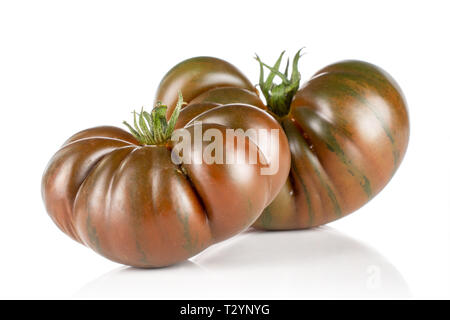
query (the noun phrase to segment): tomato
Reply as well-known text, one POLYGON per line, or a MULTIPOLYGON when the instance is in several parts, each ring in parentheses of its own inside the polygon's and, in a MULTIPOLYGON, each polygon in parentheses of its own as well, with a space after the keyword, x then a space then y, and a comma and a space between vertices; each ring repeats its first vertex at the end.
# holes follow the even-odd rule
MULTIPOLYGON (((193 256, 212 244, 225 239, 247 228, 258 218, 262 211, 275 197, 284 183, 290 169, 290 156, 282 157, 279 164, 280 170, 274 175, 262 175, 260 170, 269 163, 213 163, 186 161, 179 164, 173 162, 172 153, 176 143, 167 139, 171 134, 183 100, 178 100, 177 107, 173 109, 169 122, 165 122, 167 108, 160 104, 149 114, 141 111, 135 130, 129 126, 133 135, 117 127, 96 127, 79 132, 66 141, 49 162, 42 179, 42 194, 47 211, 59 228, 75 240, 91 248, 105 257, 120 263, 138 267, 157 267, 170 265, 193 256)), ((227 129, 247 129, 256 124, 267 130, 276 129, 282 132, 277 138, 284 153, 288 151, 288 142, 278 122, 263 111, 250 105, 236 104, 227 106, 214 105, 198 115, 203 119, 203 130, 214 128, 225 136, 227 129)), ((247 153, 252 146, 267 156, 278 156, 263 143, 245 137, 244 144, 221 142, 225 158, 231 151, 238 155, 247 153)), ((202 149, 192 149, 191 159, 202 152, 209 143, 202 140, 202 149)), ((186 123, 185 130, 194 136, 195 124, 186 123)), ((236 134, 230 139, 238 139, 236 134)))
MULTIPOLYGON (((193 119, 201 120, 199 114, 218 105, 240 102, 256 106, 275 117, 282 126, 288 138, 292 162, 289 176, 280 192, 253 226, 264 229, 292 229, 307 228, 325 224, 342 217, 360 208, 377 194, 388 183, 400 164, 406 151, 409 135, 409 122, 406 103, 400 88, 390 75, 377 66, 361 61, 342 61, 323 68, 299 89, 300 75, 297 69, 299 51, 294 59, 291 79, 287 79, 287 73, 278 72, 282 54, 273 68, 259 61, 261 68, 260 86, 264 94, 267 106, 262 102, 257 93, 245 82, 237 85, 216 83, 212 85, 206 80, 215 79, 217 62, 221 67, 229 63, 213 58, 190 59, 180 63, 167 74, 159 88, 158 95, 173 102, 172 91, 181 90, 189 96, 188 104, 180 113, 180 126, 193 119), (263 68, 269 68, 271 72, 265 81, 263 75, 263 68), (283 79, 279 86, 272 82, 276 76, 283 79), (192 72, 200 81, 189 81, 192 72)), ((230 73, 227 79, 241 79, 241 74, 229 67, 230 73)))

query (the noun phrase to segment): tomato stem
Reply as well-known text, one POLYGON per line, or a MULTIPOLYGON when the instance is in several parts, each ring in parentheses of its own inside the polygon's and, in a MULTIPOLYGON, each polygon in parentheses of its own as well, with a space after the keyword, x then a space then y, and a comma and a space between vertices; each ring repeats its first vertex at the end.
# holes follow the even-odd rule
POLYGON ((133 136, 143 145, 158 145, 163 144, 170 139, 172 134, 182 106, 185 104, 181 92, 178 92, 178 102, 168 122, 166 119, 167 106, 159 102, 156 105, 150 113, 141 109, 141 112, 133 111, 134 119, 134 128, 124 120, 123 125, 127 126, 133 136))
POLYGON ((290 108, 290 104, 299 87, 301 77, 298 68, 298 62, 301 55, 302 47, 296 54, 293 59, 291 77, 289 80, 288 76, 289 62, 288 58, 284 73, 279 71, 282 59, 285 51, 282 52, 273 67, 270 66, 261 61, 261 60, 257 54, 255 58, 259 63, 260 67, 260 74, 259 85, 265 97, 268 108, 277 115, 281 117, 289 113, 290 108), (265 81, 264 79, 264 68, 271 70, 265 81), (274 84, 273 81, 277 75, 281 80, 281 84, 274 84))

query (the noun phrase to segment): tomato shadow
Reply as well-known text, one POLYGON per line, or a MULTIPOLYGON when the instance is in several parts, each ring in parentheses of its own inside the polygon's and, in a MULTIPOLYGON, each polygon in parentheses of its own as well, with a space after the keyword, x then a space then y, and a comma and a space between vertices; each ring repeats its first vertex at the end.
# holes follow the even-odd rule
POLYGON ((384 257, 374 249, 330 227, 321 227, 310 230, 270 232, 250 230, 222 243, 213 246, 188 261, 166 268, 145 270, 128 267, 120 267, 90 282, 75 294, 73 298, 185 299, 305 299, 351 298, 364 299, 407 298, 411 297, 408 285, 398 270, 384 257))

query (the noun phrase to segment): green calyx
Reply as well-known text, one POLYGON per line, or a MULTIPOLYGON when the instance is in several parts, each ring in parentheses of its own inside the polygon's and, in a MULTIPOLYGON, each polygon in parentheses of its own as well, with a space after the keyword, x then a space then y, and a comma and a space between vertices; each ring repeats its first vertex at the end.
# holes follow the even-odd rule
POLYGON ((150 113, 141 109, 140 114, 133 110, 134 118, 134 128, 124 120, 123 124, 127 126, 133 136, 143 145, 160 145, 170 140, 172 134, 182 106, 185 104, 181 92, 178 92, 178 100, 175 108, 168 122, 166 119, 167 106, 158 102, 154 108, 150 113))
POLYGON ((270 66, 262 62, 258 55, 254 58, 260 63, 260 74, 259 85, 266 99, 267 105, 272 112, 281 117, 289 113, 290 104, 299 87, 301 77, 298 68, 298 62, 301 55, 302 47, 296 54, 293 59, 291 76, 290 80, 288 77, 289 59, 288 59, 284 73, 279 71, 282 59, 285 51, 283 51, 273 67, 270 66), (265 81, 264 79, 264 67, 270 70, 270 72, 265 81), (277 75, 281 80, 281 84, 275 84, 273 81, 277 75))

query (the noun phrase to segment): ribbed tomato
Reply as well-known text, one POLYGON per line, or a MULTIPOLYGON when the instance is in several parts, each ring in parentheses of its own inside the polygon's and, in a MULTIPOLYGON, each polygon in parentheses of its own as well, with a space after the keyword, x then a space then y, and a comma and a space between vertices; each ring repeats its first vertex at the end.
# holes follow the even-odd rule
MULTIPOLYGON (((227 238, 247 228, 258 218, 262 211, 274 198, 281 188, 289 172, 290 162, 287 139, 277 121, 256 107, 240 104, 217 107, 201 114, 203 122, 202 130, 214 129, 225 137, 228 129, 239 129, 246 130, 256 124, 267 130, 276 129, 282 133, 275 138, 286 156, 280 157, 278 171, 273 175, 262 175, 261 169, 270 165, 278 156, 268 145, 245 136, 242 145, 224 138, 221 142, 224 159, 229 154, 246 156, 252 147, 266 157, 265 161, 220 163, 195 162, 196 155, 202 157, 210 142, 202 140, 200 148, 196 148, 194 140, 190 142, 192 149, 187 162, 175 163, 172 151, 176 145, 170 138, 183 101, 180 98, 172 117, 166 122, 166 106, 158 105, 151 113, 141 112, 134 128, 128 125, 133 135, 117 127, 97 127, 82 131, 71 137, 51 159, 42 179, 42 194, 48 213, 60 229, 77 241, 91 248, 100 254, 116 262, 138 267, 153 267, 166 266, 189 258, 212 244, 227 238)), ((185 131, 194 136, 195 124, 185 124, 185 131)), ((237 134, 232 134, 230 139, 235 142, 239 138, 237 134)))
POLYGON ((282 126, 288 138, 292 158, 290 174, 281 191, 256 222, 254 227, 268 229, 289 229, 306 228, 321 225, 342 217, 358 209, 370 200, 388 183, 400 164, 406 151, 409 135, 409 122, 406 103, 399 87, 392 77, 375 65, 360 61, 342 61, 323 68, 299 89, 300 75, 297 69, 300 52, 294 57, 291 80, 286 73, 278 72, 282 56, 278 59, 274 67, 270 67, 260 61, 261 71, 260 86, 266 99, 266 105, 262 102, 254 88, 246 81, 242 81, 243 75, 225 61, 207 57, 193 58, 180 63, 165 76, 160 85, 157 96, 174 102, 174 92, 180 90, 188 95, 188 104, 180 113, 180 127, 193 119, 201 120, 199 114, 218 105, 234 103, 244 103, 256 106, 275 117, 282 126), (268 77, 264 81, 263 68, 271 69, 268 77), (273 83, 274 77, 280 77, 283 81, 277 85, 273 83))

